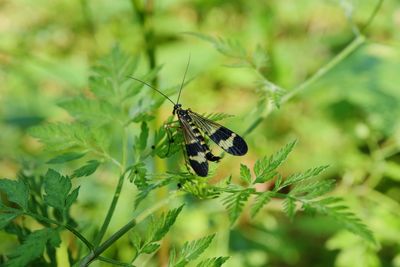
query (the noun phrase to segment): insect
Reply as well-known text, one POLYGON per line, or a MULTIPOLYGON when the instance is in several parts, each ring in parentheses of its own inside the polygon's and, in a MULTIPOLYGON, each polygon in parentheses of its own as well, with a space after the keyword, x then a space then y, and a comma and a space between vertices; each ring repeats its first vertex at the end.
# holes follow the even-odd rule
POLYGON ((190 109, 183 109, 181 104, 179 102, 190 60, 190 56, 179 92, 178 97, 176 102, 172 101, 169 97, 149 84, 133 77, 129 77, 148 86, 162 95, 174 105, 172 114, 177 115, 179 126, 183 134, 186 151, 186 158, 192 168, 198 176, 204 177, 208 175, 208 161, 217 162, 221 159, 221 157, 213 155, 209 147, 205 141, 203 134, 207 135, 211 140, 228 153, 237 156, 241 156, 246 154, 249 148, 243 138, 229 129, 194 112, 190 109))

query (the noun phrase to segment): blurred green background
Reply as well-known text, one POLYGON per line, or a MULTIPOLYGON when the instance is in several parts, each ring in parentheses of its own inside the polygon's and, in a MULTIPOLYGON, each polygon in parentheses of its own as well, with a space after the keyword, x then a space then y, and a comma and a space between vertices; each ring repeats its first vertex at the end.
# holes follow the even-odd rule
MULTIPOLYGON (((194 32, 238 41, 247 51, 254 51, 258 45, 268 54, 268 67, 263 71, 270 81, 289 90, 302 83, 343 50, 354 38, 355 24, 362 28, 377 6, 377 1, 326 0, 248 1, 197 0, 193 1, 165 0, 161 1, 97 0, 52 1, 4 0, 0 2, 0 177, 13 178, 21 168, 45 168, 50 155, 26 132, 29 127, 45 122, 70 121, 70 116, 56 105, 61 99, 87 91, 90 67, 116 44, 129 53, 140 57, 139 72, 144 74, 155 65, 163 65, 158 78, 158 87, 163 88, 177 84, 181 81, 189 54, 191 59, 188 76, 196 78, 184 89, 181 101, 184 107, 200 112, 223 112, 236 115, 223 123, 239 133, 244 132, 259 114, 259 108, 269 108, 268 103, 260 102, 263 95, 258 91, 254 72, 248 69, 225 67, 232 62, 208 43, 184 32, 194 32), (138 10, 148 12, 143 25, 138 10)), ((290 173, 319 165, 330 164, 324 177, 337 179, 337 186, 332 194, 344 197, 352 209, 374 233, 380 245, 374 248, 350 233, 340 231, 331 220, 298 214, 293 223, 283 215, 279 201, 273 202, 252 222, 244 215, 235 228, 230 230, 227 216, 222 206, 211 200, 203 201, 190 200, 166 242, 177 244, 217 232, 210 255, 232 255, 226 266, 400 266, 400 1, 386 0, 365 33, 367 41, 327 73, 267 116, 246 138, 250 148, 249 154, 241 158, 227 157, 219 164, 214 181, 218 181, 230 174, 238 175, 240 162, 250 165, 258 158, 272 153, 289 141, 297 138, 298 144, 281 172, 290 173)), ((74 211, 85 224, 101 224, 118 179, 112 169, 103 168, 93 176, 81 180, 80 206, 74 211)), ((112 233, 131 217, 135 190, 133 185, 127 185, 124 190, 111 225, 112 233)), ((108 251, 108 255, 122 259, 129 259, 132 252, 128 240, 123 239, 108 251)), ((12 250, 15 243, 11 236, 1 233, 0 252, 6 254, 12 250)), ((160 125, 171 113, 172 107, 166 102, 159 110, 157 121, 160 125)), ((159 256, 149 261, 146 266, 159 266, 167 261, 162 251, 159 256)), ((69 245, 66 233, 59 254, 69 245)), ((102 266, 106 264, 97 262, 92 266, 102 266)))

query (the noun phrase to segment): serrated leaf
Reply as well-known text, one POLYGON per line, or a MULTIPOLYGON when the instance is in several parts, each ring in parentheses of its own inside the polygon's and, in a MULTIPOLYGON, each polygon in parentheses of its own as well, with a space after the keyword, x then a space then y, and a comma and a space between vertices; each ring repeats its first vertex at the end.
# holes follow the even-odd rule
POLYGON ((137 232, 131 232, 129 236, 131 241, 132 241, 132 245, 133 245, 136 251, 140 251, 139 250, 141 246, 141 242, 142 240, 140 236, 137 232))
POLYGON ((14 249, 12 253, 8 255, 9 259, 5 264, 5 266, 10 267, 15 267, 28 266, 28 264, 41 256, 44 252, 47 244, 53 247, 57 247, 61 242, 57 231, 53 229, 49 228, 38 230, 33 232, 27 236, 21 245, 14 249))
POLYGON ((138 59, 131 57, 120 49, 118 45, 115 45, 109 54, 103 57, 92 70, 92 74, 89 81, 91 91, 99 98, 106 99, 112 102, 119 102, 128 97, 127 95, 134 94, 141 88, 134 87, 133 81, 127 77, 131 75, 136 68, 138 63, 138 59))
POLYGON ((139 151, 143 151, 146 148, 148 136, 149 134, 149 129, 146 122, 142 122, 141 127, 141 131, 139 137, 136 141, 137 143, 137 147, 139 151))
POLYGON ((66 207, 66 203, 69 191, 71 190, 72 185, 70 179, 61 175, 57 172, 55 170, 49 169, 44 178, 44 189, 46 194, 44 197, 45 202, 49 205, 57 209, 62 210, 66 207))
POLYGON ((251 175, 250 170, 246 165, 242 164, 240 166, 240 176, 241 180, 248 184, 252 183, 251 182, 251 175))
POLYGON ((208 248, 212 241, 215 236, 215 234, 202 238, 191 242, 186 242, 180 252, 176 263, 171 266, 177 267, 181 267, 185 266, 190 262, 196 259, 197 258, 208 248))
POLYGON ((59 155, 46 162, 49 164, 58 164, 67 162, 79 159, 86 155, 86 153, 69 152, 61 155, 59 155))
POLYGON ((332 179, 326 180, 307 179, 309 180, 307 180, 296 183, 290 192, 291 195, 299 197, 300 196, 304 199, 312 199, 320 196, 330 191, 331 191, 334 186, 336 181, 332 179))
POLYGON ((197 264, 197 267, 219 267, 223 265, 229 258, 230 257, 215 257, 213 258, 209 258, 204 260, 197 264))
POLYGON ((253 218, 256 216, 263 206, 264 206, 271 200, 270 193, 268 192, 264 192, 262 193, 256 197, 255 202, 252 207, 250 211, 251 217, 253 218))
POLYGON ((217 121, 232 117, 234 116, 229 114, 223 113, 210 113, 208 114, 202 114, 202 116, 208 119, 213 121, 217 121))
POLYGON ((79 177, 88 176, 94 173, 97 169, 100 164, 100 162, 96 160, 90 160, 83 166, 75 170, 74 171, 72 177, 79 177))
POLYGON ((323 165, 325 166, 320 166, 318 167, 309 169, 304 172, 300 173, 298 173, 288 176, 283 183, 282 182, 281 188, 300 182, 300 181, 304 181, 308 179, 312 178, 318 175, 328 167, 327 165, 323 165))
POLYGON ((256 161, 256 162, 253 169, 256 176, 256 180, 252 183, 262 183, 268 181, 268 179, 272 179, 276 174, 275 170, 284 162, 293 148, 296 143, 296 141, 292 141, 294 142, 289 143, 284 147, 274 154, 268 158, 269 157, 265 157, 256 161))
POLYGON ((365 240, 370 242, 374 245, 377 244, 374 236, 372 232, 368 228, 355 214, 350 211, 348 207, 343 205, 343 201, 341 198, 331 197, 311 202, 304 202, 303 207, 306 211, 310 209, 314 212, 328 216, 334 219, 341 225, 346 229, 361 237, 365 240))
POLYGON ((177 217, 181 211, 183 207, 183 205, 179 207, 180 208, 170 210, 167 214, 163 213, 158 219, 152 219, 150 226, 148 229, 149 242, 155 242, 159 241, 164 237, 171 227, 175 222, 177 217))
POLYGON ((19 180, 18 181, 6 179, 0 179, 0 191, 3 191, 6 195, 9 201, 13 202, 19 205, 22 209, 26 210, 28 206, 29 190, 27 186, 23 181, 19 180))
POLYGON ((240 215, 249 197, 255 190, 252 188, 248 188, 234 193, 230 193, 227 197, 223 199, 223 203, 226 208, 228 212, 231 224, 231 226, 235 223, 237 219, 240 215))
POLYGON ((292 220, 293 220, 295 213, 296 204, 294 199, 290 197, 288 197, 284 200, 283 204, 284 206, 284 210, 287 216, 292 220))
POLYGON ((14 212, 7 213, 1 212, 0 215, 0 229, 2 229, 7 225, 13 220, 17 217, 22 214, 22 213, 18 211, 14 211, 14 212))
POLYGON ((282 187, 281 186, 283 179, 282 175, 278 174, 277 173, 277 178, 276 178, 274 187, 272 191, 275 192, 280 191, 278 190, 282 187))
POLYGON ((76 200, 79 194, 79 191, 80 187, 75 188, 67 197, 66 202, 66 207, 67 209, 71 207, 71 206, 76 200))
POLYGON ((91 124, 102 125, 111 121, 115 121, 117 119, 122 120, 123 113, 109 103, 105 101, 97 99, 88 99, 81 97, 77 97, 72 99, 63 101, 64 102, 59 103, 59 106, 68 111, 69 114, 79 121, 91 124))
POLYGON ((77 123, 68 124, 58 123, 53 124, 48 124, 30 128, 29 132, 32 136, 38 138, 44 145, 45 143, 47 149, 54 151, 60 151, 68 149, 78 149, 80 150, 89 148, 102 151, 108 146, 109 139, 104 129, 99 127, 93 128, 77 123))
POLYGON ((160 246, 160 244, 156 243, 150 243, 146 245, 141 249, 141 252, 148 254, 150 254, 156 251, 160 246))
POLYGON ((140 162, 134 165, 129 168, 130 170, 129 176, 128 178, 130 182, 134 182, 134 183, 137 187, 139 190, 143 190, 147 188, 149 185, 149 181, 146 176, 147 172, 147 170, 145 164, 142 162, 140 162))

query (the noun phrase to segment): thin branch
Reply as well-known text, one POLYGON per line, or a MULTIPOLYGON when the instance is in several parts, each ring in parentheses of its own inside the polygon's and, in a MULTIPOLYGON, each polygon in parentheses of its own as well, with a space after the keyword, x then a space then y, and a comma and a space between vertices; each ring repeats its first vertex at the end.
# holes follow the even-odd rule
POLYGON ((373 11, 370 16, 366 23, 362 27, 360 31, 362 33, 364 33, 369 26, 375 18, 382 5, 384 1, 383 0, 379 0, 373 11))
POLYGON ((30 212, 25 212, 23 213, 34 218, 39 221, 45 221, 45 222, 57 225, 66 229, 76 236, 79 239, 91 250, 94 248, 93 244, 89 241, 73 227, 67 224, 64 224, 49 218, 45 217, 41 215, 30 212))
POLYGON ((95 246, 99 245, 107 230, 112 217, 116 207, 122 188, 124 180, 124 174, 121 174, 118 181, 118 184, 115 191, 111 204, 109 208, 106 216, 99 232, 95 240, 95 246))
POLYGON ((98 247, 94 250, 92 251, 80 261, 79 266, 82 267, 88 266, 93 260, 97 259, 99 255, 100 255, 120 238, 135 226, 136 226, 136 221, 133 219, 130 221, 115 233, 108 239, 98 247))

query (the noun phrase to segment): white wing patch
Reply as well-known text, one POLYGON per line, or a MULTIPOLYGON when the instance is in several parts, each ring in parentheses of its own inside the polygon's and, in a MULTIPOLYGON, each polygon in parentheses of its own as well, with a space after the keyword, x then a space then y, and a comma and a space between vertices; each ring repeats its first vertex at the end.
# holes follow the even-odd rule
POLYGON ((200 164, 206 162, 207 162, 207 160, 204 152, 197 152, 199 153, 195 156, 189 156, 189 159, 192 160, 196 161, 197 162, 200 164))
POLYGON ((233 146, 233 141, 236 136, 235 132, 234 134, 233 132, 229 138, 225 140, 221 140, 218 144, 218 146, 219 146, 224 149, 227 150, 233 146))

